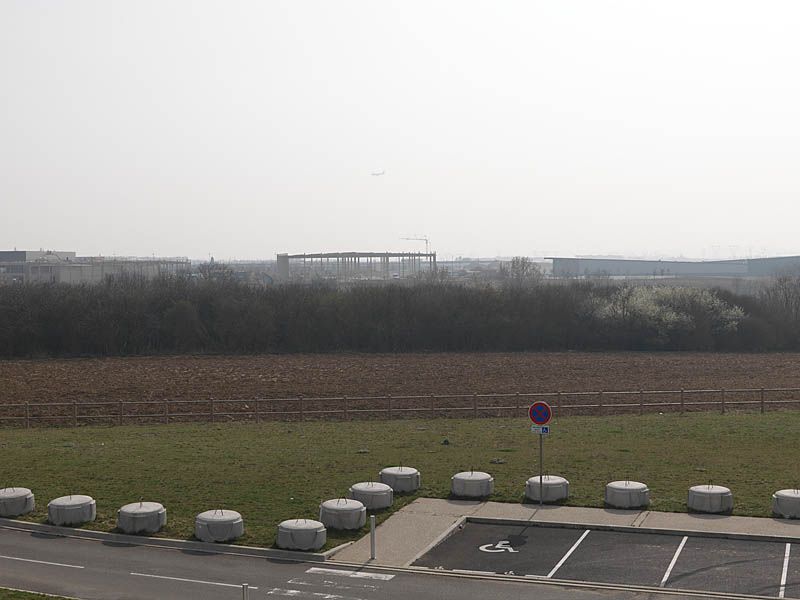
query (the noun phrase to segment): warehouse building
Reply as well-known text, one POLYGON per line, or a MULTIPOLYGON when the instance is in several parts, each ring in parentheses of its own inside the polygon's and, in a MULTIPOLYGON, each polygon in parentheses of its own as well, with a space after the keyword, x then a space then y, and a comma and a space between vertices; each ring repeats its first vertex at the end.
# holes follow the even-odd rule
POLYGON ((0 284, 27 283, 48 283, 93 284, 99 283, 110 276, 130 275, 150 279, 163 275, 172 275, 191 271, 191 262, 185 258, 162 258, 142 259, 132 258, 78 257, 75 252, 51 251, 0 251, 0 284))
POLYGON ((600 277, 737 277, 745 278, 760 277, 770 277, 787 274, 800 275, 800 256, 707 261, 642 260, 609 258, 579 258, 549 257, 553 262, 553 276, 563 278, 600 277))

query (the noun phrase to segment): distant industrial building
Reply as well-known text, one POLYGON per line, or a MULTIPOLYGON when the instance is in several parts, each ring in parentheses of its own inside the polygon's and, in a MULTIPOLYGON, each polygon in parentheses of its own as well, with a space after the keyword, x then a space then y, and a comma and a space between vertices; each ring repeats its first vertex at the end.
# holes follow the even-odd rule
POLYGON ((562 278, 605 277, 726 277, 750 278, 769 277, 787 274, 800 274, 800 256, 704 261, 645 260, 608 258, 578 258, 548 257, 553 263, 553 276, 562 278))
POLYGON ((334 281, 338 283, 380 281, 414 278, 437 270, 436 252, 331 252, 325 253, 277 254, 277 275, 278 281, 308 281, 321 280, 334 281))
POLYGON ((134 258, 78 257, 75 252, 53 251, 14 251, 0 251, 0 284, 19 283, 49 283, 94 284, 99 283, 110 276, 130 275, 150 279, 163 275, 172 275, 191 271, 191 262, 184 258, 151 258, 144 259, 134 258))

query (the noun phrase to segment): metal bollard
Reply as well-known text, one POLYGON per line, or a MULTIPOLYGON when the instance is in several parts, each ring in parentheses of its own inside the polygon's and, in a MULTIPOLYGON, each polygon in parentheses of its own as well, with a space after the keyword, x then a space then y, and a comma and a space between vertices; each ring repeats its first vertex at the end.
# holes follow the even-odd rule
POLYGON ((249 600, 249 584, 243 582, 242 587, 242 600, 249 600))
POLYGON ((376 519, 375 515, 370 515, 370 556, 371 560, 376 560, 376 519))

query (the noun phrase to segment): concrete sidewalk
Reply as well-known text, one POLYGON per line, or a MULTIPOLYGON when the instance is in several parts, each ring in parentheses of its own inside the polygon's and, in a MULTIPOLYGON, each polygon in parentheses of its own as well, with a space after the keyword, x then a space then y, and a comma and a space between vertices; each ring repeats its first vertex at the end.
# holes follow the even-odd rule
POLYGON ((329 560, 357 564, 371 564, 401 567, 409 565, 452 532, 465 518, 484 519, 503 519, 536 523, 549 523, 589 525, 604 527, 625 527, 725 535, 750 535, 800 539, 800 520, 762 518, 718 515, 656 512, 645 510, 625 510, 526 504, 517 504, 420 498, 396 513, 379 526, 376 533, 377 545, 377 559, 371 562, 369 534, 334 554, 329 560))

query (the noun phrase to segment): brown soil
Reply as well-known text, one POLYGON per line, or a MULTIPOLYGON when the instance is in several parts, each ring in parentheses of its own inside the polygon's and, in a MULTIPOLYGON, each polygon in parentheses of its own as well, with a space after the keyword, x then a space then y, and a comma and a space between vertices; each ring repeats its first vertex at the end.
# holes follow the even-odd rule
POLYGON ((620 353, 499 353, 493 354, 319 355, 207 356, 185 356, 52 360, 21 360, 0 362, 0 404, 109 401, 242 399, 265 398, 347 396, 453 394, 606 390, 800 387, 800 354, 620 353))

